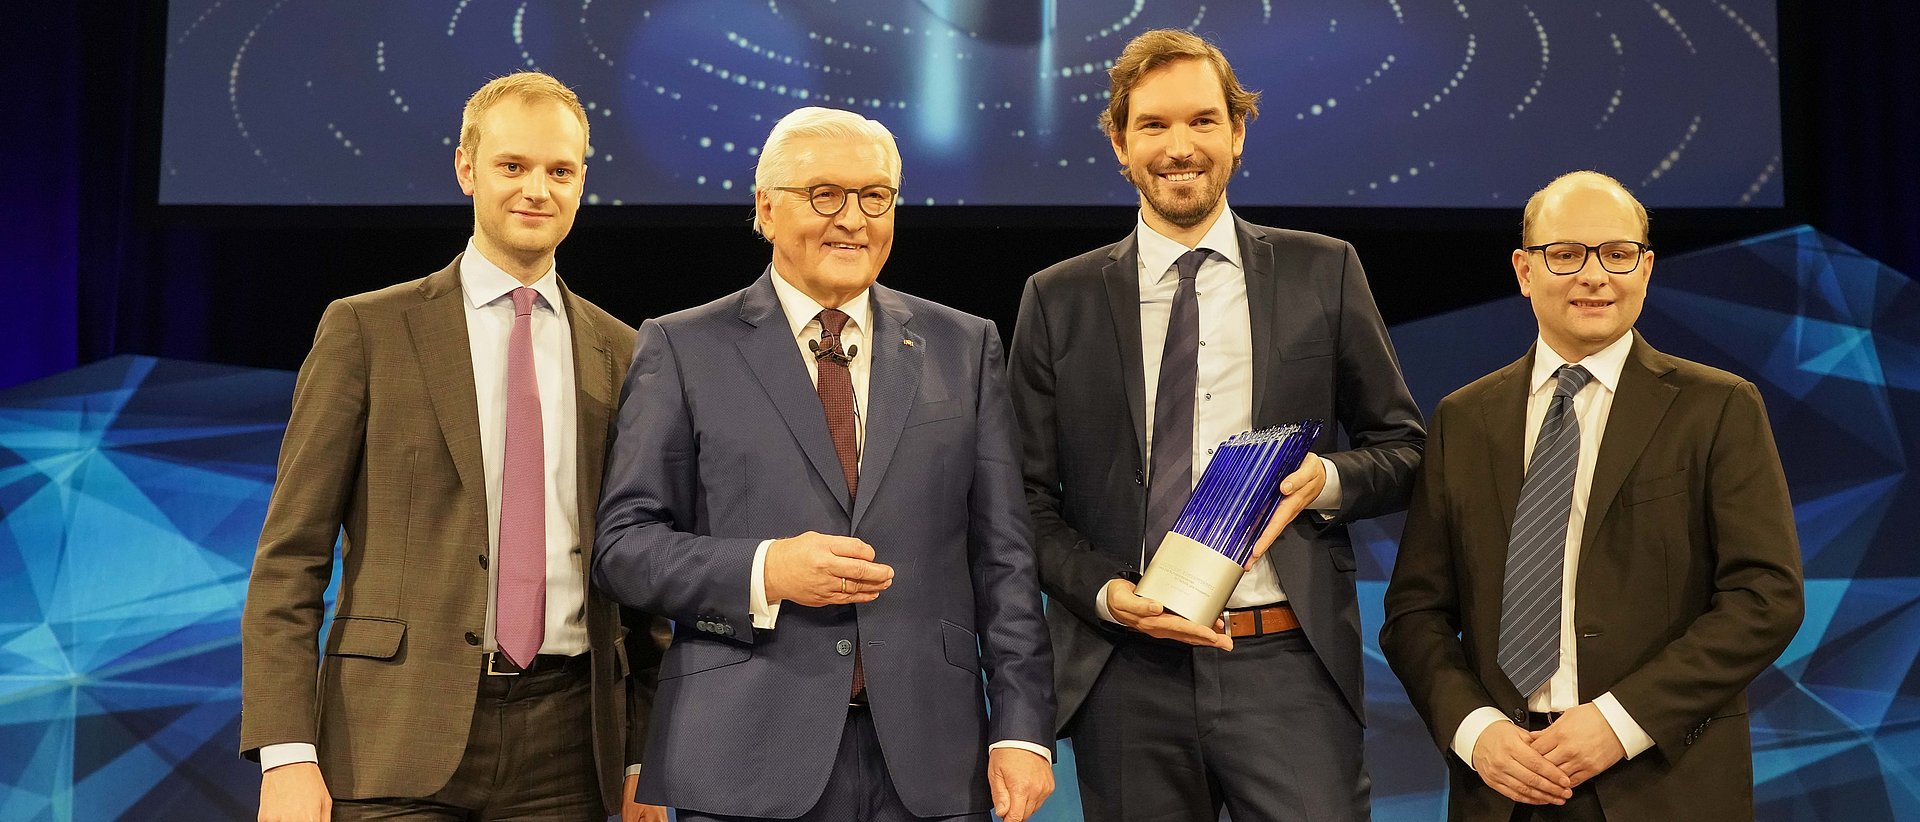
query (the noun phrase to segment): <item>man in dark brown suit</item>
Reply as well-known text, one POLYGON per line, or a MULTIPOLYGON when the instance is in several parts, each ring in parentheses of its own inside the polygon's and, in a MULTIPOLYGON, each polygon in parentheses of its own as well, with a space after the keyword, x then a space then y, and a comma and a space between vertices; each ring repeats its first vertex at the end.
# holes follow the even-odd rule
POLYGON ((1472 820, 1752 820, 1752 768, 1745 687, 1786 648, 1802 618, 1802 580, 1791 503, 1760 395, 1750 381, 1659 352, 1633 331, 1652 271, 1645 210, 1617 181, 1594 172, 1574 172, 1553 182, 1529 201, 1513 268, 1538 320, 1540 338, 1525 357, 1445 397, 1437 409, 1385 605, 1381 647, 1443 752, 1451 771, 1450 818, 1472 820))
POLYGON ((526 71, 490 82, 467 102, 454 168, 462 188, 474 201, 476 228, 465 252, 437 274, 331 304, 299 376, 270 507, 256 557, 243 619, 243 709, 240 749, 263 766, 260 819, 599 820, 619 808, 628 819, 664 819, 664 811, 621 804, 622 773, 638 766, 663 632, 589 588, 585 549, 591 544, 610 417, 633 348, 634 330, 567 289, 554 269, 554 252, 574 221, 585 169, 588 125, 575 94, 549 76, 526 71), (343 580, 323 656, 316 656, 324 598, 342 529, 343 580))

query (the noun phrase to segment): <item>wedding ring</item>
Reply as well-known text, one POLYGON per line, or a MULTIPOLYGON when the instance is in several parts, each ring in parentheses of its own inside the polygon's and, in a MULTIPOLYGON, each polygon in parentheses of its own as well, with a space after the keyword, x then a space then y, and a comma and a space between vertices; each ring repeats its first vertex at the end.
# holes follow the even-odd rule
POLYGON ((840 593, 844 594, 848 592, 848 580, 845 578, 840 578, 840 593))

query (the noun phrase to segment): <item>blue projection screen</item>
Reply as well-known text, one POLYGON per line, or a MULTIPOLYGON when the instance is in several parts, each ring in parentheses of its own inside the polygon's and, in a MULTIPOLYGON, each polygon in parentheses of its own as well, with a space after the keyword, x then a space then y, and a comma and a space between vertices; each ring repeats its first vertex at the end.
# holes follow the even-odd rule
POLYGON ((668 2, 453 0, 176 0, 169 8, 159 200, 167 204, 423 204, 460 202, 450 169, 463 99, 487 79, 521 68, 545 70, 578 89, 591 117, 590 204, 746 203, 757 149, 778 117, 803 104, 849 108, 884 122, 901 139, 906 203, 1084 205, 1135 202, 1094 119, 1106 103, 1106 69, 1130 36, 1154 27, 1189 27, 1221 45, 1245 84, 1264 93, 1232 194, 1237 205, 1511 207, 1556 173, 1592 167, 1620 177, 1651 207, 1783 206, 1776 4, 1771 0, 1374 0, 1151 2, 1140 0, 681 0, 668 2))

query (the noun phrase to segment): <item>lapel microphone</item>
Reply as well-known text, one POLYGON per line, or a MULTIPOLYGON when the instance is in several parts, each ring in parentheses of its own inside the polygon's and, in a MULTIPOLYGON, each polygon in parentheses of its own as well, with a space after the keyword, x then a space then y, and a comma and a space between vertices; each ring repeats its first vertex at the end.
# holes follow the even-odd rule
POLYGON ((808 348, 814 355, 817 362, 832 360, 844 366, 848 364, 857 356, 858 350, 857 344, 848 346, 845 354, 838 352, 832 347, 823 348, 818 340, 808 340, 808 348))

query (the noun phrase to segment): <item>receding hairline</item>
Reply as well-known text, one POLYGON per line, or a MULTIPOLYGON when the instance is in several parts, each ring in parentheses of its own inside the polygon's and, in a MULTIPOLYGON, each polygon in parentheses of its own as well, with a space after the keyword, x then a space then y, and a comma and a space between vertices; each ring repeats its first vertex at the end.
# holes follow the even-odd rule
POLYGON ((1650 218, 1645 208, 1624 184, 1611 176, 1597 171, 1579 170, 1560 175, 1530 196, 1523 210, 1521 241, 1522 246, 1534 244, 1533 231, 1550 198, 1584 188, 1588 188, 1607 192, 1623 203, 1639 222, 1641 233, 1640 242, 1650 242, 1650 218))

